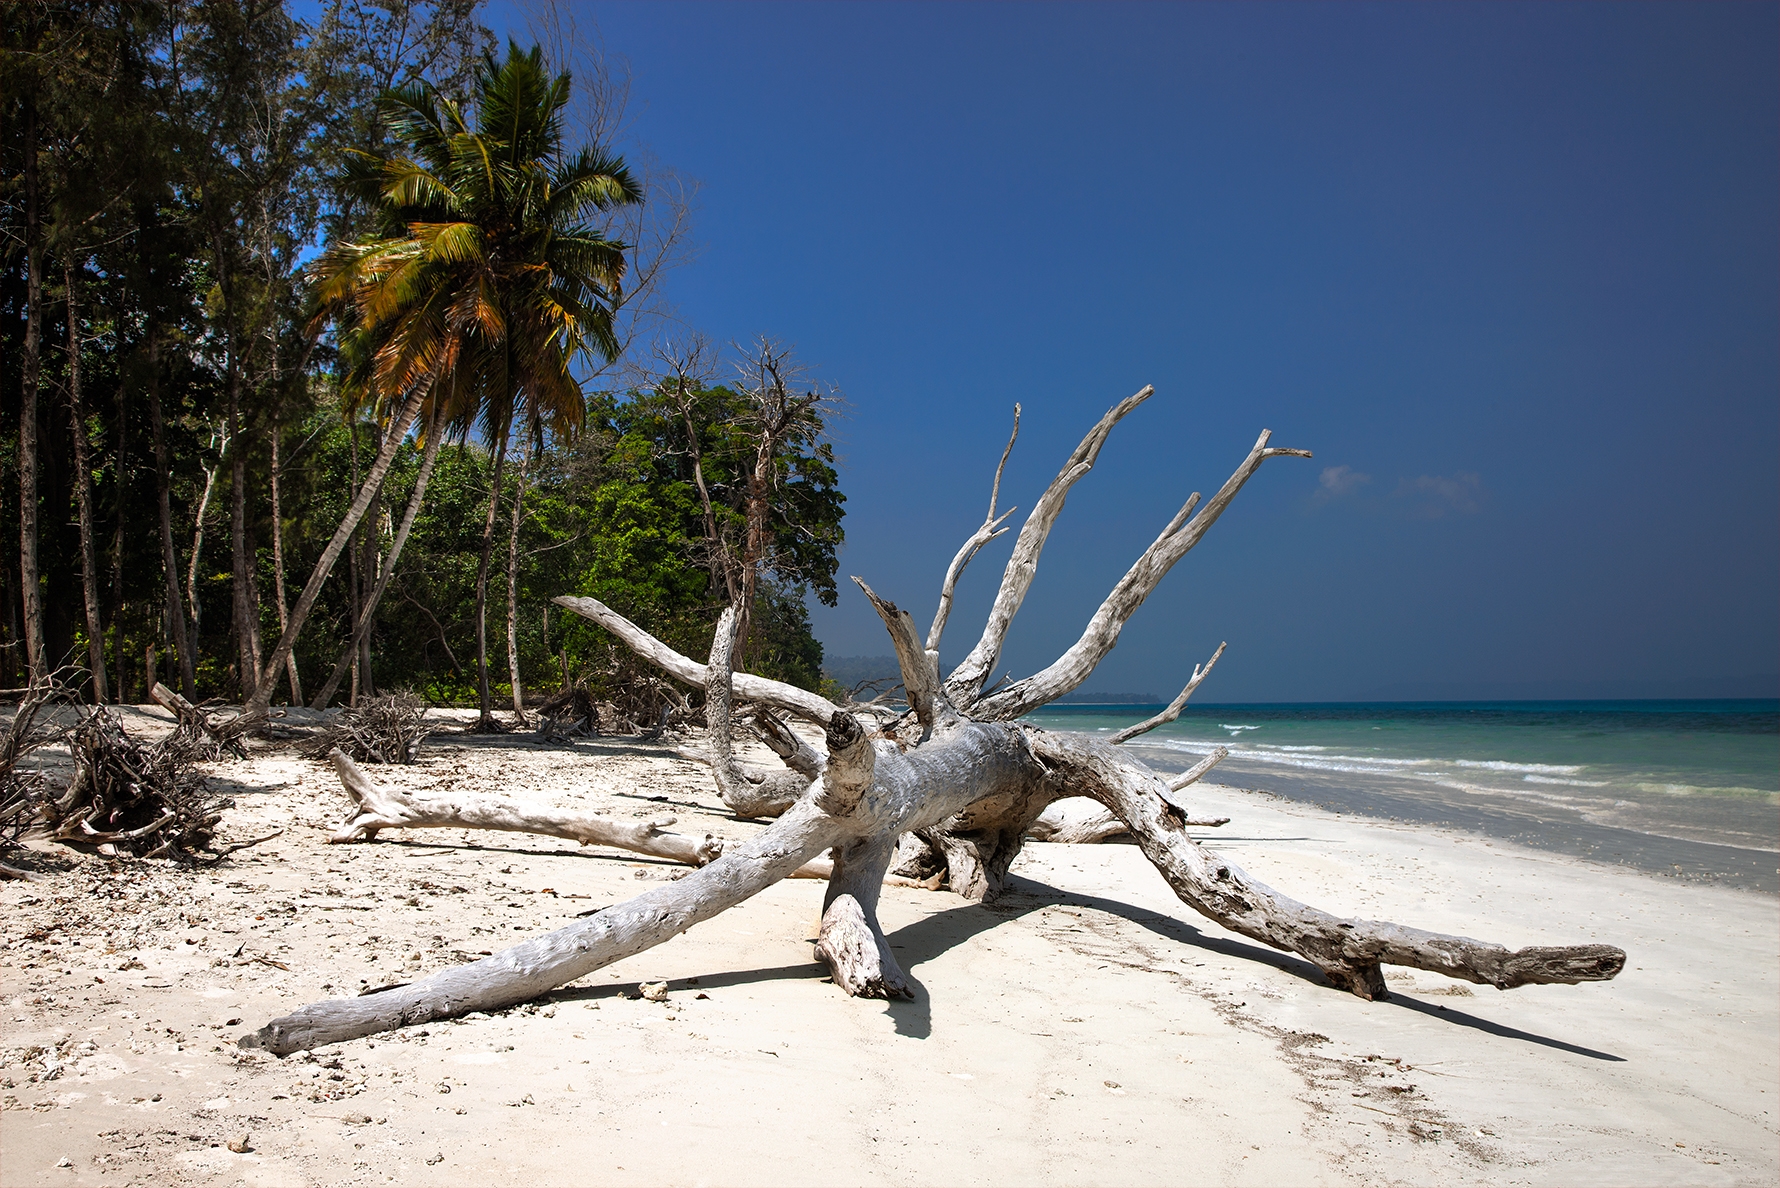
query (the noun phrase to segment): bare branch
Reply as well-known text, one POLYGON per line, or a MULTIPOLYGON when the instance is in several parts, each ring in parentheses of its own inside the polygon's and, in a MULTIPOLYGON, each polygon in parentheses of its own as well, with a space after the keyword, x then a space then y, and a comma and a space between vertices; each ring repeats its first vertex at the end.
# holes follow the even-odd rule
POLYGON ((1167 787, 1172 792, 1177 792, 1195 783, 1214 767, 1226 758, 1229 752, 1227 747, 1217 746, 1206 758, 1167 782, 1167 787))
POLYGON ((1567 983, 1610 979, 1623 968, 1626 953, 1615 947, 1596 944, 1559 947, 1536 946, 1516 951, 1470 938, 1438 934, 1391 923, 1341 918, 1293 900, 1254 880, 1223 857, 1198 844, 1184 832, 1181 813, 1162 796, 1162 780, 1103 744, 1028 728, 1024 732, 1036 755, 1076 792, 1097 798, 1126 824, 1144 852, 1184 903, 1229 929, 1279 949, 1297 953, 1316 965, 1333 984, 1367 1000, 1386 997, 1380 963, 1425 969, 1451 977, 1507 989, 1526 984, 1567 983))
POLYGON ((926 650, 937 654, 942 636, 952 605, 957 582, 967 564, 983 546, 1007 531, 1001 524, 1018 509, 1013 507, 997 518, 996 511, 1000 486, 1005 466, 1019 432, 1021 405, 1015 403, 1013 428, 995 473, 990 502, 984 522, 963 545, 949 566, 943 584, 938 607, 926 641, 926 650))
POLYGON ((922 648, 911 615, 894 604, 882 599, 859 577, 853 576, 853 580, 867 596, 887 627, 902 671, 904 688, 911 708, 925 731, 931 731, 938 713, 950 710, 930 655, 922 648))
POLYGON ((1019 717, 1077 688, 1115 645, 1124 625, 1177 561, 1196 545, 1265 459, 1283 455, 1309 457, 1308 451, 1266 447, 1272 431, 1263 430, 1249 455, 1198 514, 1186 519, 1199 499, 1196 492, 1114 588, 1094 614, 1079 640, 1065 654, 1040 673, 1015 683, 971 707, 971 715, 979 720, 1007 720, 1019 717))
POLYGON ((1118 745, 1177 719, 1192 694, 1203 680, 1208 676, 1227 646, 1226 641, 1221 643, 1212 656, 1202 668, 1196 665, 1191 678, 1178 696, 1161 712, 1147 720, 1119 731, 1109 741, 1110 745, 1118 745))
MULTIPOLYGON (((595 599, 588 597, 561 596, 552 600, 558 605, 592 620, 615 636, 638 655, 678 680, 703 689, 709 676, 707 666, 684 656, 595 599)), ((746 673, 733 673, 732 684, 736 696, 787 711, 825 726, 837 711, 835 705, 819 695, 795 686, 746 673)))
POLYGON ((1048 534, 1062 510, 1070 488, 1092 468, 1114 425, 1154 393, 1153 386, 1147 385, 1109 410, 1084 438, 1035 505, 1021 529, 983 633, 977 644, 945 682, 952 703, 967 712, 977 699, 984 683, 997 663, 1008 630, 1032 582, 1048 534))
POLYGON ((492 797, 460 795, 423 795, 381 788, 349 757, 336 748, 329 756, 354 807, 344 824, 329 838, 330 844, 374 840, 379 830, 401 828, 450 828, 521 832, 566 838, 588 845, 600 845, 624 849, 701 867, 721 855, 723 843, 710 835, 699 838, 664 831, 675 822, 672 816, 653 821, 623 821, 592 814, 566 812, 549 807, 492 797))

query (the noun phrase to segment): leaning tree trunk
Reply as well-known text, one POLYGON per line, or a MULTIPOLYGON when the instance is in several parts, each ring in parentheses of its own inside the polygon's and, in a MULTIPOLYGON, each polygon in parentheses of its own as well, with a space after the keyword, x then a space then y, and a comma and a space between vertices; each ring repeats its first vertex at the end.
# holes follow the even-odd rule
POLYGON ((88 638, 88 653, 95 705, 101 705, 109 701, 103 623, 99 605, 98 574, 94 534, 94 496, 91 474, 90 449, 83 396, 77 301, 74 270, 71 264, 64 264, 67 320, 68 392, 75 462, 84 607, 88 638))
POLYGON ((362 640, 367 637, 377 608, 392 579, 394 570, 420 509, 444 435, 439 417, 436 413, 426 431, 427 438, 415 484, 402 521, 392 541, 390 550, 383 561, 376 585, 360 610, 352 639, 337 661, 327 681, 311 704, 311 708, 322 709, 328 705, 359 651, 362 640))
POLYGON ((774 748, 815 776, 767 829, 673 883, 476 962, 371 995, 318 1002, 266 1025, 240 1042, 284 1054, 395 1028, 519 1003, 659 944, 792 874, 827 849, 833 864, 815 949, 847 994, 891 998, 913 993, 877 918, 877 894, 905 836, 915 834, 943 864, 953 891, 981 901, 996 897, 1025 836, 1049 805, 1064 797, 1091 796, 1119 819, 1184 904, 1231 930, 1306 959, 1338 987, 1366 999, 1384 997, 1383 964, 1425 969, 1498 988, 1608 979, 1624 968, 1624 951, 1600 944, 1516 949, 1382 922, 1339 918, 1268 888, 1187 834, 1190 819, 1168 782, 1115 747, 1021 725, 1016 719, 1075 688, 1112 647, 1124 623, 1266 458, 1306 452, 1268 448, 1265 432, 1234 475, 1196 517, 1193 497, 1108 596, 1076 644, 1044 672, 983 697, 982 690, 1068 488, 1090 469, 1113 424, 1150 394, 1148 388, 1104 417, 1042 496, 1021 532, 983 638, 945 684, 936 668, 938 630, 921 639, 910 615, 859 583, 889 630, 901 669, 910 711, 898 722, 870 734, 852 714, 792 686, 727 669, 735 624, 721 623, 709 666, 690 660, 592 598, 559 598, 558 604, 592 619, 670 675, 823 724, 828 755, 816 764, 780 739, 774 748))
POLYGON ((262 715, 268 711, 272 675, 286 662, 332 568, 370 504, 372 496, 381 483, 425 398, 425 389, 416 386, 408 395, 392 423, 375 462, 334 535, 318 560, 291 613, 289 623, 267 661, 253 699, 246 708, 247 712, 262 715))

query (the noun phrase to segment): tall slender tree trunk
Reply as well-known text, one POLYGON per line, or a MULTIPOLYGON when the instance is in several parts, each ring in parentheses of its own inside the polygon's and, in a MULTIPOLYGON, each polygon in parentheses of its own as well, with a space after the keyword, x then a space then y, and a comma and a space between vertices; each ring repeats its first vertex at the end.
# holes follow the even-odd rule
POLYGON ((19 446, 20 503, 20 574, 27 662, 32 679, 46 675, 50 667, 45 654, 44 626, 38 555, 38 435, 37 412, 40 365, 42 309, 42 268, 40 240, 37 147, 37 119, 34 97, 27 96, 24 105, 23 133, 27 279, 27 313, 22 370, 19 446))
POLYGON ((91 476, 90 444, 87 431, 82 384, 81 353, 78 318, 78 297, 72 263, 64 262, 67 321, 68 386, 75 463, 84 610, 86 619, 88 662, 91 674, 94 704, 104 704, 109 698, 108 693, 103 623, 100 611, 94 533, 94 498, 91 476))
MULTIPOLYGON (((369 602, 369 597, 378 575, 380 525, 382 504, 381 483, 373 493, 372 500, 361 528, 361 547, 362 553, 359 569, 358 613, 353 620, 355 624, 369 602)), ((371 664, 370 634, 358 633, 355 626, 354 638, 358 648, 358 663, 361 693, 373 697, 377 691, 371 664)), ((373 423, 373 442, 380 452, 381 445, 380 427, 373 423)))
POLYGON ((236 639, 238 669, 242 701, 246 703, 258 699, 259 654, 256 607, 253 600, 252 559, 248 552, 246 524, 246 462, 241 431, 240 400, 242 385, 240 364, 231 341, 227 376, 231 521, 233 631, 236 639))
MULTIPOLYGON (((271 436, 271 464, 270 487, 271 513, 273 524, 273 548, 275 591, 281 634, 288 626, 288 608, 285 585, 285 574, 282 539, 281 494, 281 425, 279 417, 274 413, 271 436)), ((300 706, 304 701, 294 653, 285 657, 291 693, 291 704, 300 706)))
POLYGON ((501 427, 496 441, 491 470, 491 489, 485 521, 476 587, 477 655, 479 709, 478 729, 498 729, 491 713, 491 699, 488 679, 486 613, 487 581, 491 560, 494 532, 501 492, 503 468, 510 430, 509 425, 501 427))
MULTIPOLYGON (((124 600, 123 549, 126 511, 127 435, 125 389, 120 381, 115 388, 116 416, 116 447, 114 457, 115 514, 112 547, 111 587, 112 605, 110 619, 116 639, 117 678, 114 694, 121 703, 126 694, 127 680, 125 667, 129 657, 124 638, 124 600)), ((144 683, 144 701, 153 684, 151 678, 144 683)))
POLYGON ((148 390, 153 446, 156 461, 157 493, 166 599, 166 618, 177 655, 184 696, 190 701, 196 701, 194 663, 189 644, 182 596, 179 585, 178 564, 172 533, 169 481, 169 462, 159 390, 159 355, 155 329, 151 324, 149 335, 149 373, 148 390))
POLYGON ((526 446, 522 452, 511 516, 507 571, 507 652, 513 707, 521 722, 525 722, 517 637, 517 585, 519 554, 519 534, 529 466, 535 446, 534 440, 529 434, 526 446))
MULTIPOLYGON (((424 400, 425 390, 417 387, 406 399, 392 425, 369 475, 315 566, 291 613, 290 622, 267 661, 265 678, 285 663, 339 555, 370 504, 373 488, 379 486, 424 400)), ((249 713, 261 713, 269 708, 270 680, 260 679, 254 698, 246 708, 249 713)))
MULTIPOLYGON (((349 608, 352 621, 356 623, 362 609, 360 567, 363 551, 356 539, 348 549, 348 586, 349 608)), ((358 490, 361 482, 359 462, 359 435, 356 414, 349 428, 351 453, 350 476, 354 491, 358 490)), ((360 694, 362 673, 361 650, 355 647, 352 654, 348 704, 356 707, 360 694)), ((362 539, 363 527, 361 523, 357 536, 362 539)))
POLYGON ((333 696, 358 650, 360 637, 367 635, 378 605, 393 576, 394 569, 418 514, 444 436, 443 427, 436 412, 426 432, 426 442, 414 488, 410 496, 403 520, 396 533, 389 552, 383 562, 376 584, 359 615, 352 640, 342 653, 327 681, 312 704, 315 709, 325 708, 333 696))

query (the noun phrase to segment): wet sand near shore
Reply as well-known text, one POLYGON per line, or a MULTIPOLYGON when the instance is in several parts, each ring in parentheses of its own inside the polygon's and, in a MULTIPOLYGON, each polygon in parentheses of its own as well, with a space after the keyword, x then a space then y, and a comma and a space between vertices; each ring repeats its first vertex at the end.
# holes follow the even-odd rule
MULTIPOLYGON (((1325 774, 1229 758, 1218 766, 1211 777, 1335 812, 1464 831, 1502 841, 1689 881, 1719 883, 1772 895, 1780 894, 1780 850, 1670 836, 1593 820, 1588 809, 1569 809, 1482 790, 1456 790, 1396 776, 1325 774)), ((1690 806, 1710 826, 1714 810, 1726 809, 1727 826, 1718 833, 1748 837, 1748 817, 1772 818, 1775 844, 1780 844, 1780 807, 1717 804, 1698 797, 1690 806)), ((1130 746, 1160 771, 1180 771, 1190 765, 1178 755, 1130 746)))

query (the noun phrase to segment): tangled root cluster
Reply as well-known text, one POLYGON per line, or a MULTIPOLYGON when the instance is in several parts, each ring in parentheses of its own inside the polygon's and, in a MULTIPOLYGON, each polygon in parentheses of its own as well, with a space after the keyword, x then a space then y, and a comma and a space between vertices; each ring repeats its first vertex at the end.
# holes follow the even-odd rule
POLYGON ((157 743, 145 745, 129 737, 118 720, 102 708, 85 716, 66 737, 74 762, 74 777, 64 791, 43 798, 41 815, 57 839, 104 844, 120 854, 194 861, 209 857, 199 852, 212 849, 215 825, 234 801, 214 796, 197 764, 205 758, 206 745, 185 732, 175 731, 157 743))
POLYGON ((434 728, 425 721, 426 707, 424 702, 412 692, 399 691, 362 700, 359 705, 341 711, 335 719, 302 748, 302 753, 311 758, 325 759, 336 747, 360 763, 409 764, 415 763, 420 745, 434 728))
POLYGON ((577 683, 546 698, 538 708, 537 734, 546 740, 553 741, 600 734, 600 722, 598 708, 585 683, 577 683))

